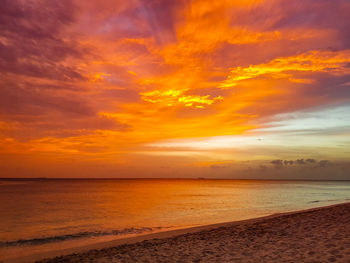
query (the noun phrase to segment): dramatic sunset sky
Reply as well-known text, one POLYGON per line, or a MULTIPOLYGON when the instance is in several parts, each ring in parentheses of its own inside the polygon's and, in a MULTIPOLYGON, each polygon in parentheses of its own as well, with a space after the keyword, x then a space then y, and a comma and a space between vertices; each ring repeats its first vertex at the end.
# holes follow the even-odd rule
POLYGON ((308 179, 350 179, 350 0, 305 0, 301 1, 269 0, 186 0, 88 0, 2 0, 0 11, 0 177, 178 177, 308 179))

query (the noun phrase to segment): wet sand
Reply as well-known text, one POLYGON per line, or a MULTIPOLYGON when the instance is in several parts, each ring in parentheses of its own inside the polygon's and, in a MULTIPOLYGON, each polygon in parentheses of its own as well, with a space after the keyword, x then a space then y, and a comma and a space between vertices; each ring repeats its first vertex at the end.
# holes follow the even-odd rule
POLYGON ((261 218, 200 227, 153 234, 132 239, 124 240, 103 244, 85 252, 81 250, 74 254, 36 261, 41 263, 56 262, 162 262, 350 262, 350 202, 326 207, 273 215, 261 218))

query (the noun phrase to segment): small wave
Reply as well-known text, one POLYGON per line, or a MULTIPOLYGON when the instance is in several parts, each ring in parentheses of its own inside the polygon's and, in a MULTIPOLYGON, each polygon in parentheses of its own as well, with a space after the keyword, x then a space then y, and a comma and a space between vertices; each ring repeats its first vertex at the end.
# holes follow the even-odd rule
POLYGON ((307 202, 309 203, 317 203, 322 201, 319 200, 316 200, 312 201, 307 202))
POLYGON ((117 236, 119 235, 136 234, 140 234, 162 229, 164 227, 149 227, 135 228, 126 228, 121 230, 103 231, 97 231, 89 232, 89 231, 63 235, 46 237, 29 239, 22 239, 14 241, 10 241, 0 242, 0 247, 4 247, 24 245, 40 245, 53 242, 57 242, 69 240, 73 239, 86 238, 94 237, 109 236, 113 235, 117 236))
POLYGON ((312 203, 327 202, 331 202, 340 201, 343 199, 329 199, 327 200, 318 200, 310 201, 307 203, 312 203))

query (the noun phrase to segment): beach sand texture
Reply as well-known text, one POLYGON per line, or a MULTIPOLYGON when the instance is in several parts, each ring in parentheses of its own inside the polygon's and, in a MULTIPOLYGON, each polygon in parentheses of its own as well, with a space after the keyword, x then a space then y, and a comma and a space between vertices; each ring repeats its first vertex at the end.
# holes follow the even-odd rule
POLYGON ((232 223, 213 229, 202 230, 198 232, 184 234, 168 238, 146 240, 133 244, 127 244, 99 250, 91 250, 85 253, 75 254, 38 261, 42 263, 61 262, 183 262, 350 262, 350 203, 292 213, 289 213, 258 220, 250 220, 236 224, 232 223))

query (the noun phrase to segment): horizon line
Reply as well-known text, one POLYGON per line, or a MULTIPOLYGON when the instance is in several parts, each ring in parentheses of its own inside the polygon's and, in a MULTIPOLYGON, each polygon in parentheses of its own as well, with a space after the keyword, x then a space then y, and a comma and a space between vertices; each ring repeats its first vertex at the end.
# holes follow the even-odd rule
POLYGON ((261 178, 257 179, 253 178, 213 178, 195 177, 191 178, 177 177, 170 178, 158 177, 143 177, 145 178, 139 177, 126 178, 116 177, 113 178, 105 177, 100 178, 96 177, 64 177, 66 178, 58 177, 16 177, 13 178, 9 177, 0 177, 0 180, 220 180, 255 181, 350 181, 350 179, 279 179, 261 178))

